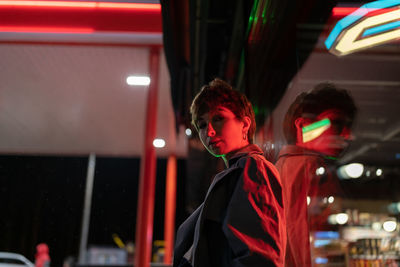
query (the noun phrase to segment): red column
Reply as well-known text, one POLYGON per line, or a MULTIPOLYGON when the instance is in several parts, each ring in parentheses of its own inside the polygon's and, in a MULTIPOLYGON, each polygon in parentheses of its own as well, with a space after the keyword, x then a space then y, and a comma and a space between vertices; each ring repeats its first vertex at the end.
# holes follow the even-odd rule
POLYGON ((141 160, 138 207, 136 226, 135 253, 135 258, 134 267, 150 267, 152 246, 153 228, 154 206, 155 191, 156 157, 155 149, 152 143, 156 136, 157 110, 157 101, 159 77, 159 60, 160 54, 159 47, 152 47, 150 50, 149 65, 151 82, 148 89, 147 105, 146 110, 145 134, 144 153, 141 160))
POLYGON ((172 264, 173 251, 174 245, 175 219, 176 203, 176 173, 177 167, 176 156, 172 155, 168 159, 167 166, 166 187, 165 210, 164 235, 165 243, 165 247, 164 264, 172 264))

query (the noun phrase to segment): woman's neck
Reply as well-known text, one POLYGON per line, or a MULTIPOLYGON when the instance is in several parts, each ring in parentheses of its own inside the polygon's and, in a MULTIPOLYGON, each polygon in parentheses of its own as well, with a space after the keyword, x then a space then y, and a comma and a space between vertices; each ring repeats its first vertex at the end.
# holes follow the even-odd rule
POLYGON ((226 167, 228 168, 229 166, 229 161, 238 151, 251 144, 248 142, 246 142, 243 146, 228 153, 222 156, 222 158, 224 161, 226 167))

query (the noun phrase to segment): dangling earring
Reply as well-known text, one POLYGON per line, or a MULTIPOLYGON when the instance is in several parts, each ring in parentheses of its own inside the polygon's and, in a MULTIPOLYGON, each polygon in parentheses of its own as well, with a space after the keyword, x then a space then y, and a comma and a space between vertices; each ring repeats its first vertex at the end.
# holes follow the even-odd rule
POLYGON ((243 140, 246 140, 247 138, 247 133, 243 133, 243 140))

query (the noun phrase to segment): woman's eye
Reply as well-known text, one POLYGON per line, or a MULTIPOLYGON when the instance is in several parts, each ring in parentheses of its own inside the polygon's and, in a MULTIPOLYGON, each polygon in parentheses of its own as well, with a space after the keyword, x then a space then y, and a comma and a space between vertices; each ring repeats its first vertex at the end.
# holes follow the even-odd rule
POLYGON ((199 129, 204 129, 205 128, 207 124, 203 122, 204 123, 199 123, 198 126, 199 129))
POLYGON ((215 116, 214 118, 213 116, 213 121, 216 122, 223 120, 223 117, 221 116, 215 116))

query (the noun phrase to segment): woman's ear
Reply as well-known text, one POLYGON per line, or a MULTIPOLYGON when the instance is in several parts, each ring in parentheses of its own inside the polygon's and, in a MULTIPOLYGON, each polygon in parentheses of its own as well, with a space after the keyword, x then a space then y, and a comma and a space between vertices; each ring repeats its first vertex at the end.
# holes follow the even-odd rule
POLYGON ((242 122, 243 120, 243 129, 244 133, 246 133, 247 134, 249 129, 251 125, 251 121, 250 117, 246 116, 244 116, 242 122))

